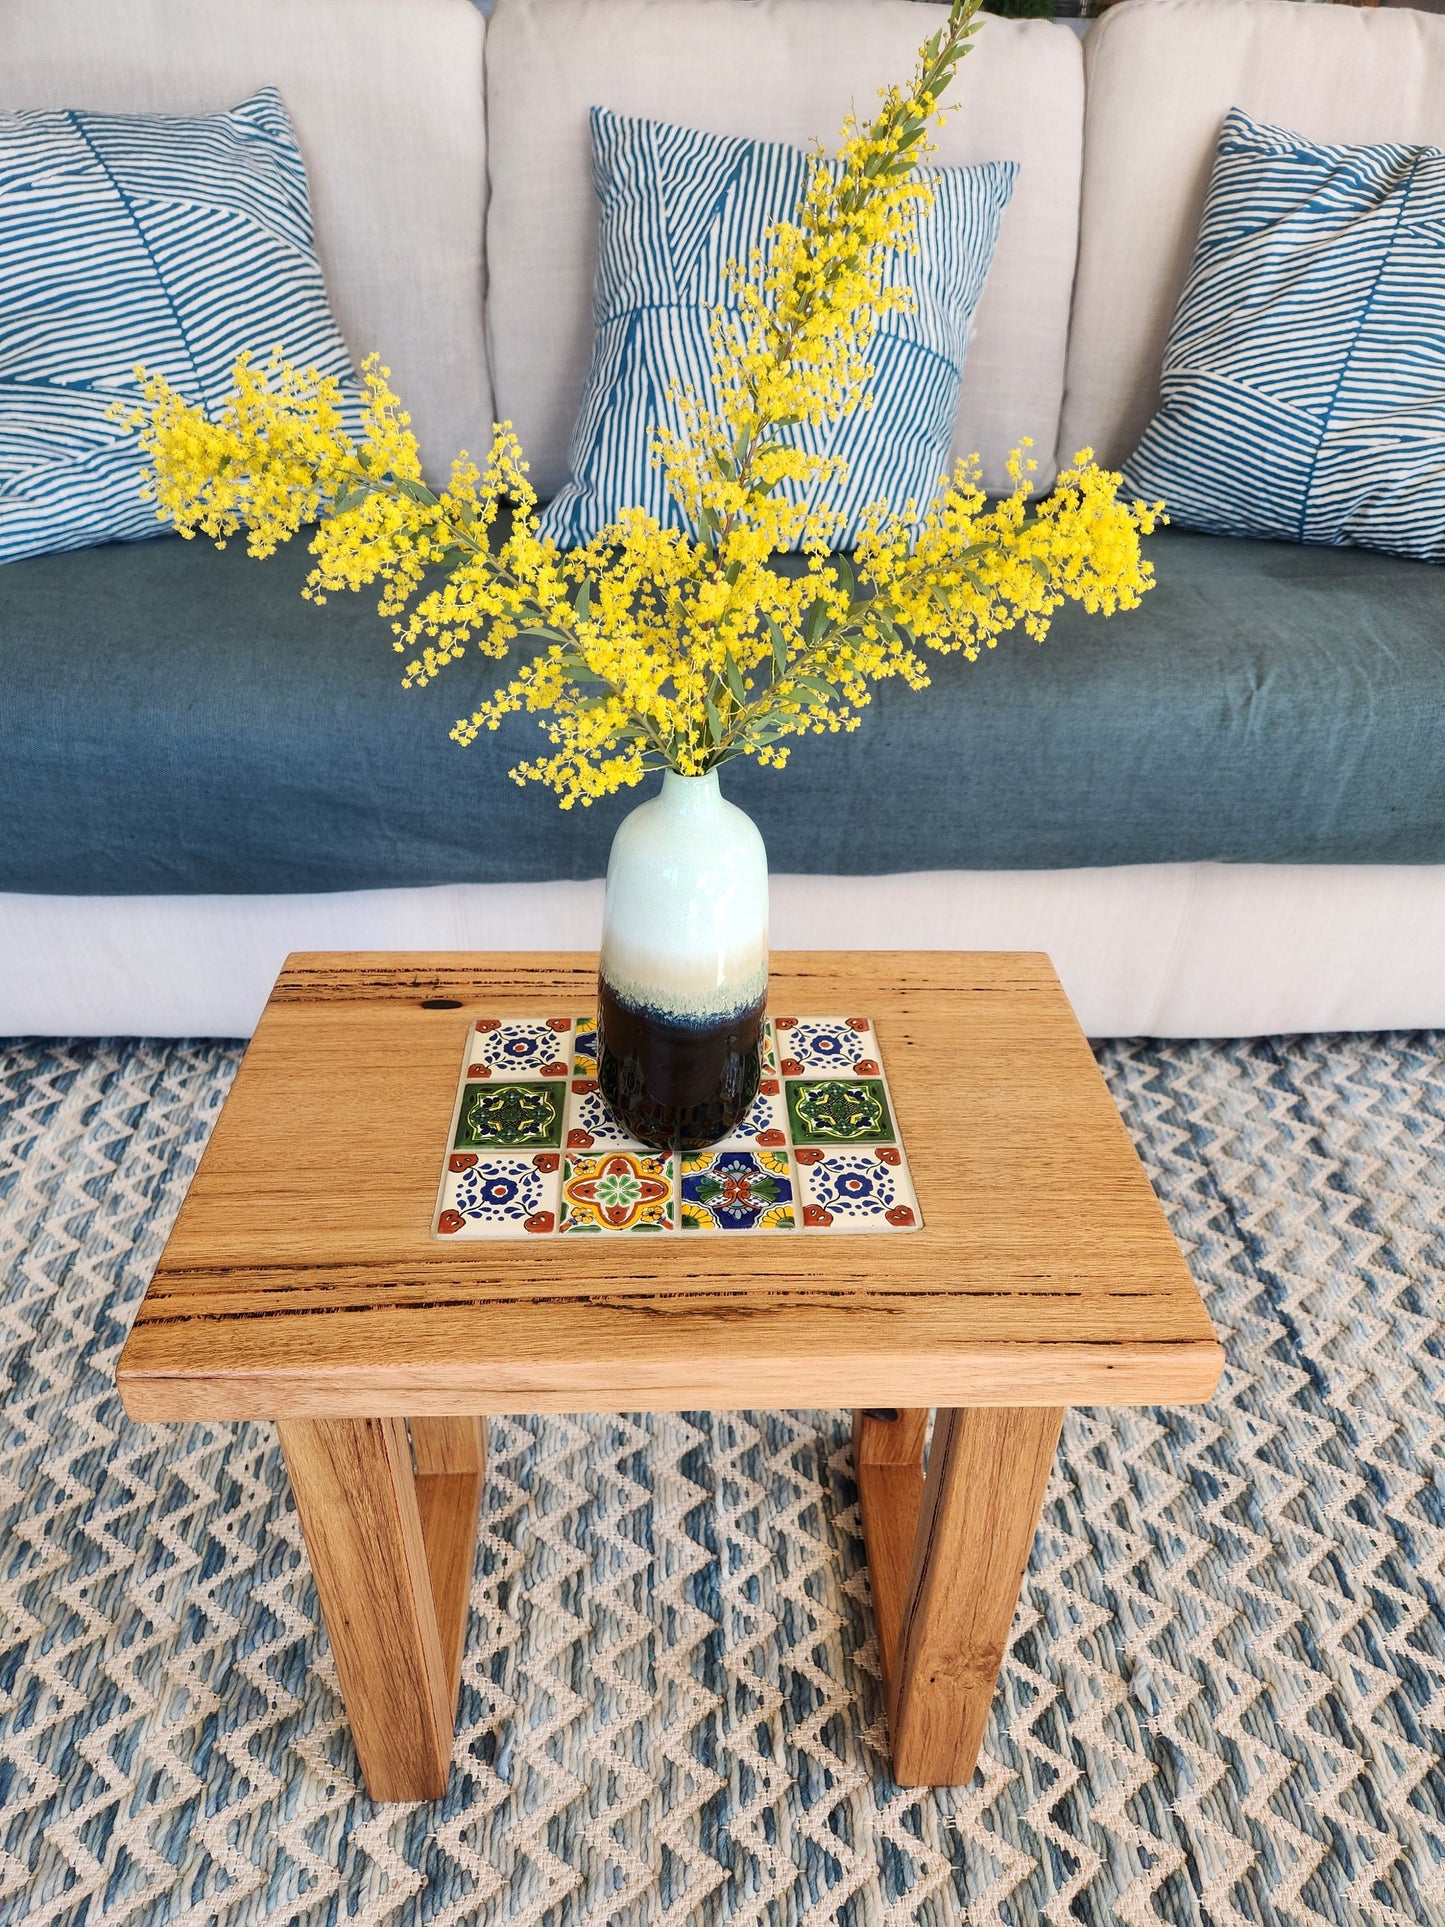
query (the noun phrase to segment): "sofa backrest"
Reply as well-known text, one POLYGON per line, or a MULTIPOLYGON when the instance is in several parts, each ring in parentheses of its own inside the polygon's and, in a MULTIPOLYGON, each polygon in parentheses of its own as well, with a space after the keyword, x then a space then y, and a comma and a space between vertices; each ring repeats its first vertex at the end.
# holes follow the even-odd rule
MULTIPOLYGON (((595 104, 717 133, 832 146, 848 108, 865 117, 882 85, 909 77, 918 45, 943 21, 942 10, 903 0, 498 0, 486 46, 491 197, 488 217, 489 335, 497 407, 517 428, 541 494, 551 495, 565 479, 567 450, 591 352, 597 209, 591 174, 588 111, 595 104)), ((1022 165, 969 353, 954 452, 980 451, 990 485, 1004 486, 1007 451, 1022 434, 1033 436, 1045 480, 1057 432, 1075 248, 1083 105, 1082 57, 1078 38, 1065 27, 989 17, 960 70, 953 113, 940 133, 938 159, 945 164, 1013 158, 1022 165)))
POLYGON ((1321 142, 1445 142, 1445 19, 1414 11, 1292 4, 1292 0, 1126 0, 1095 25, 1086 42, 1087 95, 1081 233, 1059 454, 1065 458, 1086 444, 1112 464, 1130 455, 1156 407, 1164 348, 1172 316, 1189 269, 1221 122, 1231 106, 1321 142))
POLYGON ((483 21, 469 0, 5 0, 0 7, 0 109, 75 108, 122 112, 206 112, 228 109, 268 82, 280 87, 307 164, 317 239, 333 310, 355 357, 380 349, 409 405, 431 469, 444 468, 459 444, 481 455, 489 443, 492 412, 482 315, 486 155, 483 88, 483 21))

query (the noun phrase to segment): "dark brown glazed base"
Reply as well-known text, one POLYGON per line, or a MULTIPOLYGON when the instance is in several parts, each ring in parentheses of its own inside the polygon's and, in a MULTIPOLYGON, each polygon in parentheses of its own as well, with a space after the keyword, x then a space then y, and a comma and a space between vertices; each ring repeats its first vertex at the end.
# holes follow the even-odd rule
POLYGON ((626 1129, 643 1142, 660 1149, 690 1151, 703 1148, 729 1134, 754 1101, 759 1085, 765 1000, 717 1025, 678 1025, 620 1000, 603 978, 599 984, 599 1080, 604 1095, 626 1129))

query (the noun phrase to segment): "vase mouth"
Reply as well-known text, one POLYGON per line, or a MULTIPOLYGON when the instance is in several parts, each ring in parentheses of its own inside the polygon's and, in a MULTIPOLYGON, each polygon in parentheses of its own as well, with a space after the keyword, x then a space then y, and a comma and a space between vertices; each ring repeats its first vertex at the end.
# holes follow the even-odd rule
POLYGON ((689 776, 670 769, 663 771, 662 795, 681 801, 701 802, 720 794, 719 773, 716 766, 700 775, 689 776))

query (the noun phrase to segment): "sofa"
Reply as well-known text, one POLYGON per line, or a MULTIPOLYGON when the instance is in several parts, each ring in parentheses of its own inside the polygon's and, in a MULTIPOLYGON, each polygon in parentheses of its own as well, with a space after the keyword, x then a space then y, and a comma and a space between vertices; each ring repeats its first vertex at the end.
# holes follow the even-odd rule
MULTIPOLYGON (((783 775, 732 765, 725 787, 763 829, 772 868, 775 946, 1047 949, 1091 1034, 1223 1035, 1445 1023, 1445 577, 1431 566, 1358 551, 1235 541, 1168 529, 1149 542, 1159 582, 1140 610, 1106 621, 1067 611, 1043 646, 1013 638, 975 665, 947 660, 924 696, 886 686, 855 737, 803 743, 783 775)), ((248 1034, 283 957, 292 949, 592 948, 609 839, 635 794, 572 813, 507 778, 536 729, 524 719, 464 751, 447 736, 492 667, 473 660, 422 692, 403 692, 389 637, 368 600, 303 604, 301 545, 266 564, 165 537, 13 562, 0 573, 0 1034, 248 1034)), ((586 113, 594 102, 721 132, 808 142, 897 76, 935 21, 910 0, 500 0, 487 21, 465 0, 8 0, 0 10, 0 106, 207 112, 278 84, 303 144, 331 303, 354 354, 382 350, 435 470, 512 420, 544 497, 559 486, 589 351, 595 224, 586 113)), ((1044 480, 1080 446, 1121 462, 1151 415, 1170 316, 1188 264, 1220 120, 1231 104, 1319 139, 1445 141, 1445 19, 1275 0, 1123 0, 1082 40, 1063 25, 987 18, 939 145, 944 162, 1011 157, 1022 166, 970 350, 955 439, 1000 484, 1011 444, 1030 435, 1044 480)))

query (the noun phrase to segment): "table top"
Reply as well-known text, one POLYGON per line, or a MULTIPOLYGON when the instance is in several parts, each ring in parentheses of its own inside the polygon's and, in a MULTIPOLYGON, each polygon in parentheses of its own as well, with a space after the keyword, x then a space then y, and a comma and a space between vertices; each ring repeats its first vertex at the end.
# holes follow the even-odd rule
POLYGON ((794 952, 772 957, 770 1001, 776 1010, 862 1010, 874 1019, 925 1225, 915 1234, 756 1239, 690 1238, 446 1242, 431 1235, 437 1185, 465 1034, 477 1018, 587 1009, 595 994, 596 956, 583 953, 300 953, 286 960, 119 1359, 118 1386, 131 1417, 160 1420, 690 1408, 1187 1402, 1210 1396, 1223 1360, 1193 1281, 1048 958, 1030 953, 794 952))

